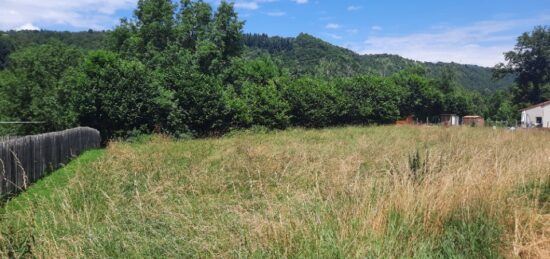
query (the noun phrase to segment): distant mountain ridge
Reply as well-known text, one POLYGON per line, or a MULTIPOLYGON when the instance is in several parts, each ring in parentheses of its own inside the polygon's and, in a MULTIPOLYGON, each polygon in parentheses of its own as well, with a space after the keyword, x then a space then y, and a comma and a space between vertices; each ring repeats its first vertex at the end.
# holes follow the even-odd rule
POLYGON ((33 30, 17 31, 10 30, 12 31, 0 31, 0 70, 4 68, 8 65, 8 58, 9 54, 20 49, 32 46, 44 44, 48 43, 49 41, 56 40, 65 44, 88 50, 94 50, 102 48, 104 45, 106 36, 106 32, 102 31, 94 31, 70 32, 48 31, 44 30, 38 31, 33 30))
MULTIPOLYGON (((447 68, 455 72, 458 82, 466 88, 486 92, 490 92, 512 85, 514 77, 509 76, 497 81, 493 81, 491 68, 453 63, 435 63, 414 61, 397 55, 384 54, 366 55, 360 55, 348 49, 333 45, 310 35, 303 33, 295 37, 281 37, 275 36, 271 37, 265 34, 244 34, 243 41, 246 46, 244 56, 252 58, 265 54, 269 54, 273 57, 282 61, 282 65, 288 69, 295 76, 310 75, 328 78, 335 77, 345 77, 368 73, 386 76, 415 65, 424 65, 429 76, 436 77, 440 76, 447 68)), ((0 32, 0 69, 5 65, 7 55, 15 50, 29 46, 43 44, 51 40, 58 40, 66 44, 86 49, 101 49, 105 44, 106 32, 89 31, 79 32, 33 31, 10 31, 0 32)))
POLYGON ((440 62, 436 63, 415 61, 397 55, 383 54, 360 55, 348 49, 336 46, 307 34, 302 33, 295 38, 288 38, 275 36, 271 37, 265 34, 244 34, 244 43, 247 47, 246 55, 252 57, 268 53, 272 56, 282 61, 292 74, 299 75, 313 75, 327 77, 352 76, 367 73, 386 76, 415 65, 421 65, 425 67, 428 75, 436 78, 449 69, 455 72, 457 81, 464 87, 482 92, 491 92, 501 88, 505 88, 513 83, 514 77, 509 76, 494 82, 492 74, 492 69, 475 65, 468 65, 453 63, 446 63, 440 62))

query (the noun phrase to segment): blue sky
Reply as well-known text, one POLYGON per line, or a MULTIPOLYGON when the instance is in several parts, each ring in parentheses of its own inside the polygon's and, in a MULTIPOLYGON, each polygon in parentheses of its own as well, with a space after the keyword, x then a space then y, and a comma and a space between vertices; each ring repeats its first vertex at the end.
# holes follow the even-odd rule
MULTIPOLYGON (((550 0, 466 0, 458 1, 430 0, 388 0, 382 1, 332 0, 238 0, 234 3, 241 17, 246 22, 245 31, 284 36, 295 36, 301 32, 306 32, 337 45, 351 49, 362 54, 385 53, 396 54, 416 60, 453 62, 491 66, 503 60, 502 53, 513 48, 516 39, 522 32, 529 31, 536 25, 550 25, 550 0)), ((65 30, 108 29, 113 28, 121 17, 130 17, 138 0, 0 0, 0 29, 40 28, 54 30, 65 30)), ((215 6, 219 0, 206 0, 215 6)))

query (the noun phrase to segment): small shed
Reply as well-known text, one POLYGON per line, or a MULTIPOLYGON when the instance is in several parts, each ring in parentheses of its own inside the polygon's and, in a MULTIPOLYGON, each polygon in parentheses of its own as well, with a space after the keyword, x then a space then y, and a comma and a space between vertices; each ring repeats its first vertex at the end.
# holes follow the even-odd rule
POLYGON ((460 119, 458 115, 454 114, 441 114, 440 117, 441 123, 445 126, 459 126, 460 124, 460 119))
POLYGON ((480 116, 476 115, 469 115, 463 117, 463 125, 468 126, 473 126, 480 127, 484 126, 484 118, 480 116))
POLYGON ((396 125, 413 125, 414 123, 414 115, 411 115, 407 116, 407 117, 400 120, 396 121, 396 125))

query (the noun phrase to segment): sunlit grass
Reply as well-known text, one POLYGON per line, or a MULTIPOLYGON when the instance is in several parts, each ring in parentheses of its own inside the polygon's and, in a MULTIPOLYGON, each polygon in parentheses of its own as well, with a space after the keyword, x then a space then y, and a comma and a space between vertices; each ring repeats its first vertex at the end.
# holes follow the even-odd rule
POLYGON ((176 141, 159 136, 128 142, 114 142, 97 161, 69 164, 70 178, 59 182, 46 192, 31 196, 34 188, 7 204, 0 223, 0 256, 31 254, 40 257, 142 257, 146 256, 193 257, 440 257, 486 258, 499 257, 542 257, 550 255, 550 218, 547 205, 550 168, 550 134, 537 131, 510 131, 490 129, 423 127, 356 127, 315 130, 296 129, 270 133, 240 133, 218 139, 176 141))

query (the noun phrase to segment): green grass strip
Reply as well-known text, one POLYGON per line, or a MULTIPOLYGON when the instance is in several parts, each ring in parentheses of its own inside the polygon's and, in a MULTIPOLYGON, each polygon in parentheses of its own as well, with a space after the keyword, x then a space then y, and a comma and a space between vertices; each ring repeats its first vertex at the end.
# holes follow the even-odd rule
POLYGON ((91 163, 97 160, 104 154, 105 150, 101 149, 94 150, 90 150, 85 152, 78 157, 69 162, 67 165, 60 168, 43 178, 32 184, 28 189, 9 200, 0 210, 1 212, 6 213, 16 211, 28 207, 31 200, 38 198, 49 198, 56 189, 64 188, 68 183, 71 178, 76 174, 76 169, 91 163))

